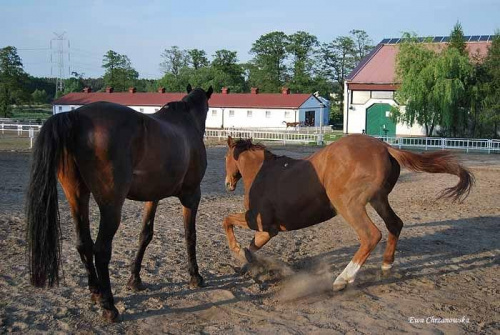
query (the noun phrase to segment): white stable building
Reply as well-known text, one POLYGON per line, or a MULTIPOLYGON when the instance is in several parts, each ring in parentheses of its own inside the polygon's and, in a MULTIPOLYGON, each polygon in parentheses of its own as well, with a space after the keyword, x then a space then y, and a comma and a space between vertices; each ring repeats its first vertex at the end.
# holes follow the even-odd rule
MULTIPOLYGON (((425 127, 415 124, 411 127, 403 123, 394 123, 391 118, 390 111, 392 106, 398 105, 394 98, 394 94, 400 85, 396 79, 396 58, 401 38, 383 39, 358 65, 347 77, 344 86, 344 133, 348 134, 365 132, 370 135, 403 136, 425 136, 425 127)), ((465 36, 464 40, 470 56, 474 59, 483 59, 487 54, 489 45, 491 45, 492 35, 485 35, 481 36, 465 36)), ((433 38, 431 43, 425 43, 428 47, 438 51, 448 46, 449 37, 438 36, 433 38)))
MULTIPOLYGON (((303 126, 320 126, 320 117, 323 116, 323 125, 328 125, 329 107, 324 99, 319 98, 312 94, 292 94, 289 89, 283 88, 281 93, 259 93, 258 88, 252 88, 250 93, 230 93, 227 88, 223 88, 221 93, 213 93, 209 102, 209 109, 206 124, 206 128, 286 128, 286 123, 300 122, 303 126)), ((92 92, 87 88, 82 92, 70 93, 58 99, 53 102, 53 113, 68 112, 90 103, 100 101, 106 101, 121 104, 143 113, 149 114, 154 113, 169 102, 182 100, 186 93, 168 93, 162 88, 155 93, 147 93, 137 92, 133 87, 127 92, 114 92, 110 87, 104 92, 92 92)))

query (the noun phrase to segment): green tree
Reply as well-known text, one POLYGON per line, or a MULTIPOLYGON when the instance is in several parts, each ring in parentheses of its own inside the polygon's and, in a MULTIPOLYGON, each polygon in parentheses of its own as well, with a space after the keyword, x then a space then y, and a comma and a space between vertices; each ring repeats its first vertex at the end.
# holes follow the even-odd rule
POLYGON ((170 73, 174 75, 174 76, 178 76, 182 68, 187 66, 189 62, 189 56, 187 51, 179 49, 179 46, 173 46, 169 49, 165 49, 161 56, 163 60, 160 64, 160 67, 165 74, 170 73))
POLYGON ((122 55, 110 50, 104 55, 102 67, 106 69, 105 75, 103 77, 105 85, 113 87, 115 91, 119 92, 122 91, 126 91, 129 87, 134 86, 136 81, 138 78, 138 72, 133 68, 129 59, 126 55, 122 55))
POLYGON ((487 128, 491 128, 490 134, 497 139, 499 135, 500 115, 500 31, 496 31, 484 63, 483 62, 485 73, 484 77, 482 77, 481 90, 483 98, 482 105, 482 112, 480 118, 481 123, 487 128))
POLYGON ((17 48, 9 46, 0 49, 0 112, 3 117, 9 117, 11 105, 29 101, 31 97, 27 92, 28 77, 23 68, 22 62, 17 53, 17 48))
POLYGON ((465 56, 467 55, 466 44, 464 40, 464 35, 463 30, 461 24, 457 22, 454 27, 450 35, 449 46, 449 48, 453 48, 459 51, 460 54, 465 56))
POLYGON ((350 30, 351 38, 353 41, 353 48, 355 61, 356 63, 360 62, 363 58, 369 54, 373 48, 373 41, 370 39, 368 34, 363 30, 355 30, 350 30))
POLYGON ((332 83, 332 90, 334 97, 331 107, 331 119, 338 119, 338 116, 342 114, 344 99, 344 83, 347 76, 354 68, 356 63, 355 52, 355 44, 352 38, 348 36, 340 36, 331 42, 323 44, 319 53, 318 61, 320 77, 328 78, 332 83))
POLYGON ((316 51, 316 49, 319 45, 317 37, 308 33, 303 31, 300 31, 288 36, 289 40, 287 47, 287 51, 292 57, 292 74, 290 80, 290 89, 295 92, 306 93, 312 93, 315 89, 315 82, 313 78, 313 71, 314 61, 312 56, 316 51))
POLYGON ((204 50, 196 49, 192 49, 187 51, 189 58, 189 64, 196 70, 197 70, 203 67, 209 66, 209 61, 204 50))
POLYGON ((44 104, 48 103, 49 98, 45 90, 40 90, 36 89, 32 94, 32 101, 36 104, 44 104))
POLYGON ((399 45, 399 50, 396 60, 396 71, 397 79, 401 84, 396 93, 396 99, 402 106, 393 109, 393 116, 395 120, 404 122, 410 125, 416 123, 425 127, 427 136, 431 136, 438 125, 444 135, 453 136, 462 135, 467 121, 467 109, 462 104, 462 97, 466 91, 466 86, 472 75, 473 69, 467 56, 462 56, 456 48, 448 48, 439 54, 431 50, 426 43, 420 43, 414 34, 404 33, 403 38, 404 42, 399 45))
POLYGON ((250 51, 254 56, 251 62, 253 65, 249 74, 249 81, 251 86, 257 86, 264 92, 278 92, 287 80, 287 68, 286 64, 287 54, 287 49, 289 42, 288 37, 284 32, 276 31, 261 36, 258 40, 254 42, 250 51))
POLYGON ((212 83, 214 90, 218 91, 223 87, 229 87, 234 92, 243 92, 245 87, 245 79, 243 75, 243 70, 242 66, 238 64, 237 52, 223 49, 221 50, 217 50, 212 60, 211 65, 213 72, 213 76, 212 83))

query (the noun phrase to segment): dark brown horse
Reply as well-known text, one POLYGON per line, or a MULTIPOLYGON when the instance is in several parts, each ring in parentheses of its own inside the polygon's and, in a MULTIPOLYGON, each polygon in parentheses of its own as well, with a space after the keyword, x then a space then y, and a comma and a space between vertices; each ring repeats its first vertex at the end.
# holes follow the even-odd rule
POLYGON ((403 224, 401 220, 389 205, 388 196, 396 183, 400 174, 400 165, 415 171, 421 171, 433 173, 448 173, 460 177, 456 186, 444 190, 441 196, 463 199, 468 195, 473 184, 473 175, 459 164, 449 152, 442 151, 424 154, 418 154, 393 148, 379 140, 365 135, 350 135, 337 141, 307 158, 298 160, 283 156, 277 156, 266 150, 264 146, 252 144, 251 140, 243 140, 235 141, 229 136, 226 158, 226 188, 230 191, 234 190, 239 179, 244 180, 246 213, 233 214, 225 218, 223 223, 230 248, 240 260, 252 262, 253 253, 261 248, 274 236, 279 232, 301 229, 327 220, 339 213, 352 226, 358 235, 361 246, 345 269, 336 279, 333 285, 334 290, 341 290, 354 281, 356 274, 380 240, 381 233, 368 216, 365 207, 369 202, 385 222, 389 235, 381 269, 387 270, 392 267, 396 246, 403 224), (235 225, 252 229, 257 231, 248 249, 242 249, 235 239, 233 228, 235 225))
POLYGON ((31 178, 27 196, 27 233, 30 261, 31 283, 37 287, 52 286, 60 281, 58 273, 61 253, 57 187, 57 178, 61 184, 69 204, 76 227, 77 249, 87 271, 89 288, 94 301, 99 301, 103 309, 103 316, 110 321, 116 321, 119 314, 114 304, 108 269, 112 251, 112 240, 120 224, 122 207, 126 198, 146 202, 138 251, 131 268, 131 275, 127 286, 135 291, 141 288, 140 269, 145 250, 152 238, 155 212, 160 199, 172 196, 178 197, 183 205, 184 223, 189 266, 190 286, 195 287, 203 285, 203 280, 199 273, 196 258, 196 242, 195 219, 200 198, 200 184, 205 172, 207 163, 203 139, 209 99, 212 93, 212 87, 205 93, 201 88, 193 90, 188 86, 188 95, 178 102, 169 103, 155 114, 146 115, 121 105, 105 102, 91 103, 71 112, 58 114, 50 118, 42 128, 34 148, 31 178), (91 237, 89 225, 89 199, 91 193, 100 209, 99 231, 94 243, 91 237))

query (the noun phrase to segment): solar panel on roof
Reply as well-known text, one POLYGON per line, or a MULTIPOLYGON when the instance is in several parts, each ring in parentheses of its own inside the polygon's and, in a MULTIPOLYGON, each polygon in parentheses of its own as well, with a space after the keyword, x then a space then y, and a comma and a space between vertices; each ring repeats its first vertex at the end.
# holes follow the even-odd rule
POLYGON ((473 41, 474 42, 479 41, 479 40, 481 36, 477 35, 474 35, 473 37, 472 35, 469 41, 473 41))
POLYGON ((451 39, 449 38, 451 37, 447 36, 443 38, 442 42, 447 42, 451 39))
POLYGON ((479 41, 488 41, 489 37, 489 35, 482 35, 481 37, 480 35, 479 41))
POLYGON ((443 38, 443 36, 437 36, 433 38, 432 41, 432 42, 437 43, 437 42, 441 42, 441 41, 443 38))
POLYGON ((386 38, 382 40, 381 43, 384 44, 388 43, 390 40, 389 38, 386 38))

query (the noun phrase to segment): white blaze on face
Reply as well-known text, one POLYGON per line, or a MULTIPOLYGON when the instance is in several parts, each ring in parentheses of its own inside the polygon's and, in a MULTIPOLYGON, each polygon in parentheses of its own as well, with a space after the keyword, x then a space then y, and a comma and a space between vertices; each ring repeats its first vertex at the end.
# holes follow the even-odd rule
POLYGON ((336 279, 333 285, 338 284, 342 284, 351 283, 355 280, 356 275, 360 268, 360 264, 354 263, 352 260, 346 267, 343 271, 336 279))

